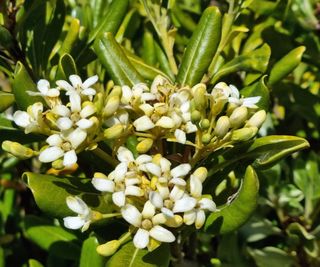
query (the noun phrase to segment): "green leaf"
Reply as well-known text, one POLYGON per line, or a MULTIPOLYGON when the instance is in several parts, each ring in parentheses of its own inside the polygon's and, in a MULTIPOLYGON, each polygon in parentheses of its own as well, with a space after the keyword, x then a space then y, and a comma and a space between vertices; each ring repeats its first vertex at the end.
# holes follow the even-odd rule
POLYGON ((95 42, 94 48, 97 55, 100 61, 106 69, 109 74, 114 81, 118 85, 125 85, 132 86, 138 83, 144 82, 143 78, 140 75, 126 56, 124 52, 120 46, 113 37, 111 33, 106 33, 100 38, 95 42))
POLYGON ((69 232, 58 226, 51 225, 45 220, 39 217, 33 216, 32 215, 25 218, 23 224, 24 233, 25 237, 46 251, 50 250, 50 254, 51 253, 63 258, 77 260, 79 256, 80 252, 80 247, 73 241, 77 241, 77 236, 69 232))
POLYGON ((106 203, 107 199, 94 189, 91 183, 90 179, 81 179, 77 177, 71 177, 65 178, 28 172, 23 174, 23 178, 32 192, 38 207, 52 217, 60 218, 75 214, 66 206, 66 197, 72 195, 77 196, 82 198, 86 204, 94 210, 107 213, 110 212, 113 206, 106 203))
POLYGON ((167 78, 165 79, 171 80, 167 75, 158 69, 145 63, 142 59, 135 55, 124 49, 123 50, 127 57, 138 72, 144 79, 152 81, 157 75, 162 75, 160 76, 167 78))
POLYGON ((112 34, 116 34, 121 23, 125 15, 126 15, 129 1, 127 0, 122 0, 120 1, 113 1, 107 13, 104 18, 91 33, 89 37, 88 43, 92 43, 96 38, 98 38, 107 32, 111 32, 112 34))
POLYGON ((26 110, 29 105, 31 105, 36 102, 43 102, 42 98, 38 96, 31 96, 26 92, 29 91, 33 91, 38 92, 36 85, 33 81, 29 75, 27 71, 21 62, 18 62, 15 70, 13 84, 13 89, 14 97, 15 97, 18 108, 22 110, 26 110))
POLYGON ((260 250, 256 249, 249 249, 249 254, 254 258, 255 262, 258 267, 271 267, 269 266, 278 267, 290 267, 295 266, 295 264, 294 257, 279 248, 267 246, 260 250))
POLYGON ((270 102, 270 98, 269 91, 265 83, 266 76, 263 76, 259 81, 249 86, 244 88, 241 90, 241 94, 246 97, 260 96, 261 97, 260 101, 256 104, 260 109, 263 109, 267 111, 269 110, 270 102))
POLYGON ((195 31, 197 26, 195 22, 194 22, 192 18, 188 13, 184 12, 180 9, 178 5, 174 5, 172 9, 172 11, 175 17, 183 27, 184 28, 189 31, 192 32, 194 32, 195 31))
POLYGON ((28 261, 29 267, 44 267, 40 262, 34 259, 31 259, 28 261))
POLYGON ((13 94, 11 93, 0 91, 0 100, 1 98, 0 105, 0 112, 2 112, 12 105, 14 103, 15 99, 13 94))
POLYGON ((80 267, 85 267, 89 266, 94 267, 101 267, 105 266, 105 258, 97 253, 96 249, 99 244, 96 237, 92 236, 87 239, 83 242, 81 253, 80 262, 80 267))
POLYGON ((1 246, 0 249, 0 267, 6 267, 6 265, 5 258, 6 260, 4 248, 1 246))
POLYGON ((227 204, 223 207, 219 208, 219 211, 210 214, 206 221, 205 226, 205 231, 215 234, 224 234, 235 230, 245 223, 253 213, 257 206, 258 195, 259 189, 259 181, 254 169, 249 165, 246 170, 244 178, 236 197, 230 204, 227 204))
POLYGON ((213 77, 210 82, 213 84, 217 83, 222 77, 235 72, 240 71, 256 72, 263 73, 266 71, 268 65, 271 52, 269 45, 265 44, 262 47, 251 52, 237 56, 230 61, 223 65, 213 77))
POLYGON ((278 61, 273 67, 270 73, 270 75, 268 83, 271 85, 273 85, 280 81, 284 78, 290 73, 300 64, 302 56, 305 50, 305 46, 301 46, 292 50, 278 61))
POLYGON ((70 53, 73 47, 79 36, 80 25, 80 21, 78 19, 74 18, 73 17, 70 23, 70 26, 67 33, 65 38, 59 50, 59 54, 62 55, 67 54, 65 53, 70 53))
POLYGON ((123 246, 107 261, 106 267, 116 267, 120 266, 135 267, 165 267, 169 266, 170 254, 169 245, 164 243, 158 248, 151 252, 149 252, 146 250, 140 250, 135 247, 131 241, 123 246))
POLYGON ((200 81, 207 70, 216 51, 220 41, 221 33, 221 15, 219 9, 216 7, 208 7, 204 12, 201 18, 197 27, 192 36, 184 54, 179 71, 177 77, 177 82, 181 85, 187 85, 192 86, 200 81))
POLYGON ((64 79, 64 80, 68 79, 70 75, 75 74, 77 74, 77 68, 75 63, 74 60, 70 54, 64 54, 60 57, 56 79, 64 79))

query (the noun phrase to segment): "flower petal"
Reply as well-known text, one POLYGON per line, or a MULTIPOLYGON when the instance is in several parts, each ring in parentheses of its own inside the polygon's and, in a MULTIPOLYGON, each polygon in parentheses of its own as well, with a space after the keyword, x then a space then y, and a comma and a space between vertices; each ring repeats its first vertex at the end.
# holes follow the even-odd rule
POLYGON ((216 211, 216 205, 213 200, 206 198, 202 198, 198 203, 201 209, 207 210, 212 212, 215 211, 216 211))
POLYGON ((190 192, 192 196, 196 198, 200 198, 202 194, 202 183, 199 178, 194 175, 191 175, 190 180, 190 192))
POLYGON ((64 130, 69 130, 73 125, 73 123, 71 119, 67 117, 62 117, 57 120, 57 127, 61 130, 66 131, 64 130))
POLYGON ((73 148, 75 149, 86 139, 87 135, 87 133, 83 130, 79 128, 77 128, 68 135, 67 138, 70 142, 73 148))
POLYGON ((39 160, 44 163, 46 163, 54 161, 57 159, 58 159, 64 155, 64 151, 59 147, 53 146, 54 147, 49 147, 42 151, 39 156, 39 160))
POLYGON ((90 87, 98 81, 98 75, 93 75, 95 76, 92 76, 88 78, 83 82, 82 87, 84 88, 88 88, 90 87))
POLYGON ((179 129, 176 129, 174 133, 176 139, 178 143, 185 144, 186 142, 186 133, 183 131, 179 129))
POLYGON ((54 135, 50 135, 46 140, 47 143, 51 146, 55 146, 59 147, 62 143, 63 141, 59 134, 52 134, 54 135))
POLYGON ((155 214, 155 206, 150 202, 152 201, 147 201, 144 205, 144 207, 142 213, 143 218, 152 218, 155 214))
POLYGON ((122 146, 120 147, 119 148, 117 152, 117 157, 119 161, 124 162, 133 162, 134 160, 134 158, 132 152, 128 149, 122 146))
POLYGON ((82 86, 82 82, 81 78, 77 75, 73 74, 74 75, 70 75, 69 78, 70 82, 71 82, 73 87, 76 88, 78 87, 76 86, 82 86))
POLYGON ((95 109, 95 108, 93 104, 88 104, 90 105, 86 105, 80 112, 80 117, 82 118, 86 118, 94 114, 96 110, 95 109))
POLYGON ((71 107, 71 111, 74 112, 80 112, 81 110, 81 99, 80 95, 74 90, 70 90, 72 91, 69 91, 69 99, 71 107))
POLYGON ((76 213, 81 215, 85 215, 89 214, 89 209, 86 203, 80 198, 76 196, 75 197, 71 196, 68 196, 66 199, 66 203, 69 208, 70 209, 76 213))
POLYGON ((137 131, 146 131, 151 129, 155 127, 154 123, 151 120, 148 116, 145 115, 137 119, 133 122, 133 124, 137 131))
POLYGON ((127 186, 125 190, 125 195, 135 196, 140 197, 144 195, 144 191, 139 187, 130 185, 131 186, 127 186))
POLYGON ((92 123, 94 122, 88 119, 82 119, 80 120, 75 124, 80 128, 84 130, 87 129, 88 129, 93 126, 94 123, 92 123))
POLYGON ((196 229, 200 229, 203 225, 205 222, 205 212, 202 210, 198 210, 196 214, 196 216, 195 225, 196 229))
POLYGON ((124 191, 118 191, 120 192, 116 192, 112 194, 112 197, 113 203, 119 207, 123 207, 125 204, 125 200, 126 200, 124 191))
POLYGON ((145 166, 148 172, 152 173, 151 174, 159 177, 161 174, 161 170, 160 166, 156 165, 158 164, 152 163, 146 163, 145 166))
POLYGON ((157 225, 156 224, 149 232, 150 236, 155 239, 161 242, 165 242, 169 243, 175 241, 175 236, 168 230, 161 226, 157 225))
POLYGON ((59 87, 62 89, 67 90, 65 91, 74 90, 74 89, 67 81, 63 80, 59 80, 57 81, 56 82, 56 83, 58 86, 59 87))
POLYGON ((159 192, 151 191, 149 194, 149 198, 152 204, 157 208, 162 208, 163 206, 163 199, 160 193, 159 192))
POLYGON ((143 249, 148 245, 149 241, 149 232, 146 230, 139 228, 133 239, 133 242, 136 248, 143 249))
POLYGON ((185 164, 181 164, 171 170, 171 173, 172 177, 183 177, 185 176, 189 173, 191 169, 191 165, 187 163, 183 163, 185 164))
POLYGON ((44 79, 40 79, 37 83, 37 89, 44 95, 46 95, 50 87, 50 83, 46 80, 44 79))
POLYGON ((56 107, 55 105, 51 111, 53 112, 53 113, 62 117, 68 117, 70 116, 70 112, 69 108, 68 108, 64 105, 56 105, 56 107))
POLYGON ((173 208, 173 212, 175 213, 186 212, 191 210, 195 207, 197 203, 196 199, 195 199, 191 197, 183 197, 175 202, 175 204, 173 208))
POLYGON ((85 220, 82 218, 77 216, 75 217, 70 216, 68 217, 63 218, 64 224, 64 225, 66 228, 76 230, 74 229, 79 229, 85 224, 85 220))
POLYGON ((71 150, 69 151, 64 154, 63 165, 67 167, 70 166, 74 165, 77 161, 77 156, 75 150, 71 150))
POLYGON ((184 213, 183 218, 184 222, 186 225, 190 225, 194 223, 196 219, 196 211, 193 209, 189 211, 184 213))
POLYGON ((175 126, 175 122, 170 117, 166 116, 162 116, 156 123, 156 126, 162 127, 163 128, 170 129, 174 127, 175 126))
POLYGON ((121 213, 123 218, 129 223, 136 227, 139 227, 141 223, 142 217, 141 213, 139 211, 135 206, 128 204, 121 208, 121 213))
POLYGON ((19 126, 24 128, 28 126, 30 124, 30 120, 31 118, 29 114, 27 112, 18 110, 14 113, 13 118, 14 122, 19 126))
POLYGON ((92 182, 93 186, 98 190, 102 192, 114 192, 115 187, 115 183, 114 182, 107 179, 99 178, 93 178, 91 182, 92 182))

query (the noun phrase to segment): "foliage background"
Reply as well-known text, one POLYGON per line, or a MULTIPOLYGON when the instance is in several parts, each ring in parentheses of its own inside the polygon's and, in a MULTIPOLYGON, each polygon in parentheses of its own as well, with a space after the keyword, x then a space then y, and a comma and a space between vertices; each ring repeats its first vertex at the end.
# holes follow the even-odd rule
MULTIPOLYGON (((276 134, 295 135, 306 138, 311 145, 310 149, 294 154, 265 171, 259 169, 260 191, 259 206, 246 224, 236 231, 224 235, 192 234, 183 249, 185 266, 190 263, 194 266, 320 266, 319 257, 320 226, 319 221, 320 204, 319 149, 319 125, 320 107, 319 94, 320 38, 319 5, 316 0, 285 0, 279 1, 254 0, 244 1, 247 6, 241 10, 235 22, 235 36, 221 52, 226 62, 239 59, 224 72, 215 72, 214 82, 222 80, 235 84, 239 88, 248 86, 259 80, 267 85, 270 95, 269 116, 259 134, 276 134)), ((174 75, 166 54, 166 48, 156 34, 139 1, 129 1, 128 8, 119 8, 111 14, 111 1, 70 1, 34 1, 2 1, 0 5, 0 107, 2 112, 12 105, 14 99, 11 93, 15 90, 28 90, 32 83, 42 77, 53 79, 77 72, 85 77, 97 74, 106 83, 110 78, 92 48, 93 40, 103 31, 112 31, 118 43, 127 49, 130 60, 141 71, 148 64, 144 75, 151 77, 160 72, 170 77, 174 75)), ((0 155, 1 172, 0 203, 0 266, 86 266, 104 266, 106 259, 94 253, 98 242, 97 237, 62 228, 57 220, 43 213, 37 206, 31 192, 20 178, 25 171, 38 171, 40 167, 35 160, 21 161, 2 151, 0 155)), ((168 17, 176 28, 174 54, 179 63, 203 10, 209 5, 218 5, 224 14, 234 1, 220 1, 176 0, 163 3, 163 6, 169 6, 168 17)), ((27 143, 40 138, 31 136, 29 140, 20 132, 13 129, 1 116, 0 121, 0 141, 12 136, 27 143)), ((108 227, 117 231, 106 232, 103 227, 95 226, 98 238, 107 239, 122 231, 121 226, 114 227, 112 221, 108 227)), ((236 192, 236 185, 231 177, 226 180, 233 186, 231 191, 236 192)), ((173 32, 167 31, 165 37, 171 39, 173 32)), ((128 1, 123 1, 118 5, 126 5, 128 1)))

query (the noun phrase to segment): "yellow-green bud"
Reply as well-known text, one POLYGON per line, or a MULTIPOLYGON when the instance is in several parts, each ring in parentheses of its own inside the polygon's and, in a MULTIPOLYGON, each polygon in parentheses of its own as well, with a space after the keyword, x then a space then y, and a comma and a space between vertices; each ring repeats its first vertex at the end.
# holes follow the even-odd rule
POLYGON ((60 170, 64 168, 65 166, 63 165, 63 161, 62 159, 58 159, 52 162, 52 167, 57 170, 60 170))
POLYGON ((205 130, 209 128, 210 126, 210 121, 208 119, 204 119, 200 121, 199 125, 202 130, 205 130))
POLYGON ((123 125, 119 124, 117 124, 109 128, 104 131, 104 137, 107 139, 115 139, 121 137, 122 133, 123 135, 124 129, 123 125))
POLYGON ((266 112, 263 110, 261 110, 257 112, 247 121, 246 126, 252 126, 257 127, 259 128, 264 122, 266 118, 266 112))
POLYGON ((201 114, 198 110, 194 110, 193 112, 192 110, 191 117, 191 121, 194 123, 198 122, 201 118, 201 114))
POLYGON ((228 117, 226 116, 222 116, 217 120, 216 125, 214 130, 214 134, 220 138, 223 138, 227 133, 231 125, 230 126, 230 121, 228 117))
POLYGON ((141 154, 145 153, 150 150, 153 144, 153 140, 150 138, 145 138, 145 139, 138 143, 136 147, 137 152, 141 154))
POLYGON ((224 108, 225 105, 227 101, 226 99, 219 98, 221 99, 217 99, 215 103, 213 103, 211 107, 211 111, 212 115, 216 116, 220 114, 220 113, 224 108))
POLYGON ((120 97, 118 96, 113 96, 109 98, 105 107, 104 106, 103 114, 105 117, 109 117, 113 115, 117 110, 120 104, 120 97))
POLYGON ((205 133, 204 135, 203 133, 202 139, 202 143, 205 144, 209 144, 211 140, 212 137, 211 136, 209 133, 205 133))
POLYGON ((235 128, 240 126, 244 123, 247 118, 248 114, 248 111, 246 107, 242 106, 241 107, 237 107, 232 113, 229 119, 230 121, 231 126, 235 128))
POLYGON ((118 240, 113 240, 101 245, 99 245, 96 249, 97 253, 103 256, 105 256, 107 257, 112 255, 117 251, 121 244, 122 243, 118 240))
POLYGON ((195 107, 200 110, 202 110, 206 108, 207 102, 206 93, 207 93, 206 89, 206 85, 201 83, 196 85, 192 88, 192 90, 194 95, 195 107))
POLYGON ((207 177, 208 173, 207 169, 204 167, 200 167, 196 169, 193 173, 194 177, 195 176, 203 183, 207 177))
POLYGON ((122 93, 122 87, 120 86, 114 86, 112 90, 108 96, 107 97, 107 102, 111 97, 116 96, 121 97, 122 93))
POLYGON ((34 156, 35 154, 35 153, 32 149, 20 144, 21 143, 9 141, 4 141, 2 144, 2 149, 10 153, 16 157, 23 160, 28 159, 34 156))
POLYGON ((108 177, 104 174, 100 172, 95 172, 94 174, 94 178, 98 178, 107 179, 108 177))
POLYGON ((165 223, 166 226, 170 227, 177 228, 181 226, 183 222, 183 218, 179 215, 174 215, 174 217, 168 217, 165 223))
POLYGON ((238 129, 232 132, 231 140, 236 141, 246 141, 250 139, 256 135, 258 131, 258 128, 256 127, 248 127, 244 128, 238 129))
POLYGON ((96 109, 99 114, 100 112, 100 111, 103 107, 104 99, 103 94, 100 92, 98 92, 95 97, 94 99, 94 103, 95 109, 96 109))

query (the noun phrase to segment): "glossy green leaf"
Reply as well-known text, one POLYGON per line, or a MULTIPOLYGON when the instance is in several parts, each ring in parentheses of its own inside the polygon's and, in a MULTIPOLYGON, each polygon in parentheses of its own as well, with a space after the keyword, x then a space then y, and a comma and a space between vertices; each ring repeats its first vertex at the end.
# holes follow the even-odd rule
POLYGON ((88 206, 97 211, 109 213, 113 206, 106 203, 106 198, 94 189, 89 179, 81 179, 77 177, 71 177, 65 178, 48 175, 27 172, 23 174, 23 178, 32 192, 38 207, 52 217, 60 218, 75 214, 66 206, 66 198, 71 195, 81 197, 88 206))
POLYGON ((83 242, 81 253, 80 262, 80 267, 88 267, 86 266, 95 267, 101 267, 105 266, 105 258, 99 254, 97 253, 96 249, 99 244, 99 243, 96 237, 92 236, 87 239, 83 242))
POLYGON ((137 250, 133 243, 129 242, 120 248, 108 261, 105 267, 117 267, 121 266, 132 267, 165 267, 169 266, 170 252, 169 245, 164 243, 158 248, 151 252, 148 252, 146 249, 142 250, 137 250))
POLYGON ((270 73, 269 81, 268 81, 270 85, 273 85, 280 81, 284 78, 290 73, 300 64, 302 56, 306 48, 303 45, 292 50, 286 55, 279 60, 273 67, 270 73))
POLYGON ((74 60, 70 54, 64 54, 60 57, 56 79, 62 79, 67 80, 71 74, 77 74, 77 68, 75 63, 74 60))
POLYGON ((0 105, 0 112, 2 112, 12 105, 14 103, 15 99, 14 95, 11 93, 0 91, 0 100, 1 98, 0 105))
POLYGON ((127 11, 129 1, 127 0, 122 0, 120 1, 113 1, 108 10, 108 12, 103 19, 91 33, 89 38, 88 43, 92 43, 95 39, 100 37, 101 36, 105 33, 110 32, 115 35, 127 11))
POLYGON ((130 23, 133 23, 133 21, 139 19, 137 16, 137 12, 135 9, 131 9, 126 15, 123 20, 115 36, 115 38, 119 44, 120 43, 122 42, 124 37, 127 30, 130 25, 130 23))
POLYGON ((28 261, 29 267, 44 267, 40 262, 34 259, 31 259, 28 261))
POLYGON ((215 234, 222 234, 230 232, 235 230, 245 223, 253 213, 257 206, 259 187, 259 181, 254 169, 249 165, 246 170, 244 178, 236 197, 230 204, 227 204, 223 207, 219 208, 219 211, 211 213, 207 219, 205 225, 205 231, 215 234))
POLYGON ((4 26, 0 25, 0 47, 2 47, 8 50, 9 49, 13 47, 14 42, 13 38, 11 34, 4 26))
POLYGON ((5 259, 5 254, 4 249, 1 245, 0 250, 0 267, 5 267, 6 266, 5 259))
POLYGON ((160 75, 170 80, 170 79, 165 73, 158 69, 145 63, 142 59, 136 56, 128 51, 124 49, 124 51, 127 57, 138 72, 144 79, 153 81, 152 80, 158 75, 160 75))
POLYGON ((23 224, 24 234, 27 239, 31 241, 37 245, 41 248, 48 251, 53 254, 66 259, 78 259, 80 252, 80 248, 74 241, 78 240, 76 235, 66 230, 59 226, 51 225, 45 220, 39 217, 34 216, 30 215, 25 218, 23 224))
POLYGON ((266 71, 271 53, 270 47, 265 43, 262 47, 251 52, 237 56, 230 61, 223 65, 213 77, 211 80, 211 83, 214 84, 218 82, 222 77, 235 72, 240 71, 244 71, 264 73, 266 71))
POLYGON ((267 111, 269 110, 270 102, 270 96, 269 91, 265 83, 266 76, 263 76, 259 81, 247 87, 246 87, 241 90, 241 94, 246 97, 260 96, 261 97, 260 101, 256 104, 260 109, 263 109, 267 111))
POLYGON ((221 33, 221 15, 219 9, 216 7, 208 7, 204 12, 201 18, 197 27, 192 36, 184 54, 177 77, 177 82, 181 85, 187 85, 192 86, 200 81, 207 70, 216 51, 220 41, 221 33))
POLYGON ((111 33, 106 33, 100 38, 95 42, 94 48, 97 55, 100 61, 106 69, 109 74, 116 84, 121 85, 125 85, 132 86, 138 83, 144 82, 143 78, 140 75, 126 56, 124 52, 120 46, 113 37, 111 33))
POLYGON ((31 105, 36 102, 41 102, 44 100, 40 97, 36 96, 31 96, 26 92, 29 91, 33 91, 37 92, 36 84, 33 81, 29 75, 26 69, 21 62, 18 62, 15 70, 13 84, 13 92, 18 108, 22 110, 26 110, 29 105, 31 105))

